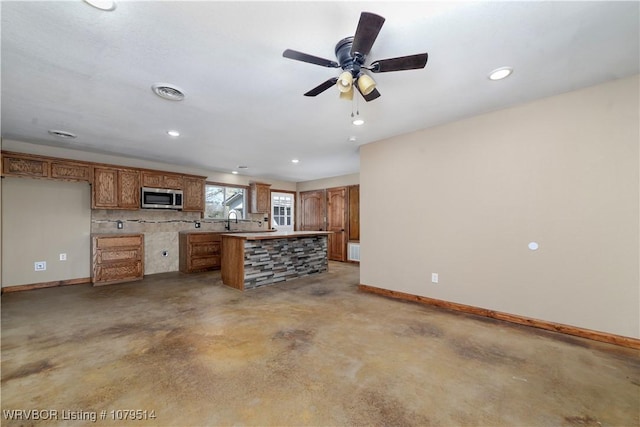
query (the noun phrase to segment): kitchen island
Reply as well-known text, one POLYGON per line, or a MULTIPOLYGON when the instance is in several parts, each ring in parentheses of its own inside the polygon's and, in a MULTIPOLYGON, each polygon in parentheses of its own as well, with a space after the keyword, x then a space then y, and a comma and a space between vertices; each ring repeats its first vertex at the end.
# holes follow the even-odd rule
POLYGON ((223 283, 228 286, 241 290, 245 290, 290 280, 314 274, 322 273, 328 271, 327 242, 327 236, 332 232, 318 231, 277 232, 222 234, 222 261, 221 272, 223 283))

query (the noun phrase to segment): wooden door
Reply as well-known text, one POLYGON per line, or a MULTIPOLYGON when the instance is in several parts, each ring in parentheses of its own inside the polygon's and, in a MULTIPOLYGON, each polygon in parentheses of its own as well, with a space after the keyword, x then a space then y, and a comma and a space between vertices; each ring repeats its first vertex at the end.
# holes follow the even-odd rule
POLYGON ((332 188, 327 190, 327 231, 334 232, 329 236, 328 243, 328 256, 329 260, 342 261, 346 261, 347 241, 347 206, 348 198, 347 187, 332 188))
POLYGON ((349 227, 348 225, 349 234, 348 241, 359 241, 360 239, 359 209, 359 185, 354 185, 349 187, 348 205, 349 205, 348 213, 349 219, 349 227))
POLYGON ((325 215, 326 203, 324 190, 315 190, 317 191, 300 192, 300 216, 301 224, 300 229, 303 231, 323 231, 325 228, 325 215))

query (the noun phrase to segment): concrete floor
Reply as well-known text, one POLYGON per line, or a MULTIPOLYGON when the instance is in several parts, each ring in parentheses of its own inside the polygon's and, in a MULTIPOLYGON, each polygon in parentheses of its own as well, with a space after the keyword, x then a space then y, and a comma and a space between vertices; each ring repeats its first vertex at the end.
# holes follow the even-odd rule
POLYGON ((329 273, 243 293, 221 285, 220 272, 186 275, 179 273, 156 274, 140 282, 95 288, 83 285, 2 295, 1 356, 2 426, 96 425, 179 426, 258 425, 525 426, 631 426, 640 424, 640 356, 639 351, 357 292, 359 273, 356 265, 331 263, 329 273), (58 421, 8 421, 8 410, 57 410, 58 421), (112 419, 127 415, 113 410, 155 410, 155 419, 121 421, 112 419), (97 422, 89 420, 95 411, 97 422))

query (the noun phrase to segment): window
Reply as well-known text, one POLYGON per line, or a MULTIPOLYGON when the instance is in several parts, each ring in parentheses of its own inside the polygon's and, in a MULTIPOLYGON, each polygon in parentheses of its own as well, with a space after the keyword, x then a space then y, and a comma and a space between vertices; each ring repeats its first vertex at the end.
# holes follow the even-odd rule
POLYGON ((283 231, 293 231, 293 216, 294 198, 293 194, 272 192, 272 197, 271 201, 272 209, 272 226, 283 231))
POLYGON ((226 219, 231 212, 235 212, 238 219, 244 219, 246 210, 246 189, 242 187, 234 187, 217 184, 206 184, 205 191, 205 218, 216 219, 226 219))

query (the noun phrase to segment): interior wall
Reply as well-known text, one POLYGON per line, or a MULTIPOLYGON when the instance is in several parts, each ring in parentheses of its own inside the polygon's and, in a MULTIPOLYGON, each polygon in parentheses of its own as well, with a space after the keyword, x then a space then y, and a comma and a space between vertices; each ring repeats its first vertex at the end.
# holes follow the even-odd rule
POLYGON ((2 181, 2 268, 2 287, 90 277, 90 241, 91 211, 90 186, 86 183, 79 183, 6 177, 2 181), (35 261, 46 261, 46 271, 34 271, 35 261), (60 261, 59 256, 62 252, 66 254, 66 261, 60 261))
POLYGON ((635 76, 371 144, 361 147, 361 247, 361 280, 362 284, 635 338, 640 338, 639 168, 639 77, 635 76), (529 242, 538 242, 539 250, 529 250, 529 242), (432 283, 432 273, 439 274, 439 284, 432 283))
POLYGON ((359 175, 357 172, 356 174, 352 174, 316 180, 301 182, 297 183, 297 191, 300 192, 337 187, 353 185, 359 185, 359 175))

